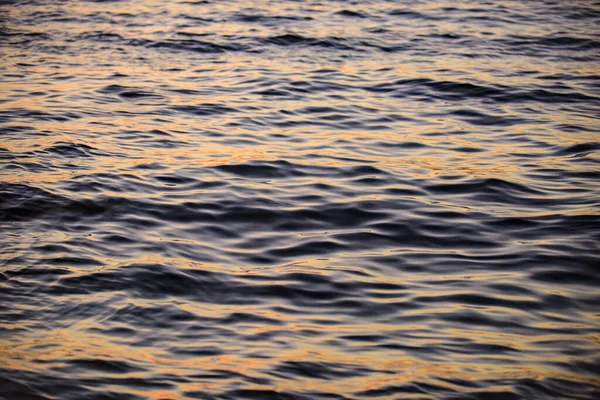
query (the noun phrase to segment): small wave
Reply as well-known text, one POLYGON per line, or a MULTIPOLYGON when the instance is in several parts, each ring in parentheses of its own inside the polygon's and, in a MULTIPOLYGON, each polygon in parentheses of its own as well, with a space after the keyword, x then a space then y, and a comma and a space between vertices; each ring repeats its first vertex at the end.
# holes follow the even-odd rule
POLYGON ((220 104, 208 103, 191 106, 185 105, 178 106, 174 106, 170 107, 174 111, 201 116, 218 115, 237 111, 230 107, 220 104))
POLYGON ((337 15, 345 17, 356 18, 368 18, 368 15, 362 12, 355 11, 351 10, 343 10, 335 13, 337 15))
POLYGON ((234 15, 231 19, 241 22, 250 23, 254 23, 268 26, 272 25, 276 25, 290 21, 309 21, 314 19, 309 16, 278 15, 272 15, 250 14, 240 13, 234 15))
POLYGON ((559 156, 580 157, 584 157, 597 151, 600 150, 600 143, 596 142, 589 142, 587 143, 582 143, 571 146, 558 149, 555 153, 555 155, 559 156))
POLYGON ((147 48, 160 49, 165 49, 181 51, 186 51, 200 53, 221 53, 238 51, 242 51, 246 49, 243 45, 220 44, 197 40, 191 39, 170 39, 162 41, 153 41, 142 39, 132 39, 127 43, 132 46, 142 46, 147 48))
POLYGON ((0 221, 16 221, 34 218, 44 213, 59 209, 69 202, 66 198, 51 193, 45 190, 24 184, 10 184, 2 183, 0 186, 1 199, 0 216, 0 221))
POLYGON ((57 142, 57 143, 40 151, 35 152, 53 154, 57 156, 68 158, 73 158, 86 157, 99 156, 103 153, 94 148, 85 144, 80 143, 80 144, 65 142, 57 142))
POLYGON ((433 15, 419 12, 408 9, 395 9, 388 12, 388 15, 395 17, 409 18, 429 20, 437 20, 442 18, 433 15))
POLYGON ((125 40, 121 35, 114 33, 98 31, 94 31, 96 32, 92 32, 81 34, 78 38, 78 40, 89 40, 103 42, 124 42, 125 40))
POLYGON ((268 44, 272 44, 280 46, 300 46, 319 47, 330 48, 338 50, 353 50, 355 51, 360 50, 354 47, 343 38, 336 37, 316 38, 305 37, 297 34, 287 34, 265 38, 264 42, 268 44))
POLYGON ((80 119, 81 115, 77 113, 69 111, 60 113, 54 113, 32 109, 18 108, 12 109, 4 109, 0 111, 0 122, 6 123, 16 121, 21 122, 26 119, 41 121, 51 121, 64 122, 75 119, 80 119))

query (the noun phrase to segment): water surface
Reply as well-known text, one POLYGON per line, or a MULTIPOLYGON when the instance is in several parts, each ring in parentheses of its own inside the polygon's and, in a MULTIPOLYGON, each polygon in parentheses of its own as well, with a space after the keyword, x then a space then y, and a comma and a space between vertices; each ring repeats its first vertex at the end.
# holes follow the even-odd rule
POLYGON ((592 1, 344 1, 324 0, 86 1, 1 1, 0 6, 0 328, 0 399, 597 399, 600 394, 600 255, 600 3, 592 1))

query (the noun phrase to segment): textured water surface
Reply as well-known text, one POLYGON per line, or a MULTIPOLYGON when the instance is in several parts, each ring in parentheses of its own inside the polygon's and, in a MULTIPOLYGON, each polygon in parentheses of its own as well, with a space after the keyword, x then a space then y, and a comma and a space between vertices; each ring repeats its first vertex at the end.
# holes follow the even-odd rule
POLYGON ((0 1, 0 399, 597 399, 600 394, 600 63, 600 3, 592 1, 301 1, 235 0, 174 1, 142 0, 102 1, 0 1))

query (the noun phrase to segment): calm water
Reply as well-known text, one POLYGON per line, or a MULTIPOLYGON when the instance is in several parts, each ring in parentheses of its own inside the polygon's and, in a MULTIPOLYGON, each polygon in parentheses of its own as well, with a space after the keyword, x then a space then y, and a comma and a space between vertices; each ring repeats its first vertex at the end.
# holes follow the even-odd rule
POLYGON ((600 388, 600 4, 596 1, 301 1, 235 0, 177 1, 139 0, 107 1, 2 1, 0 7, 0 324, 0 399, 598 399, 600 388))

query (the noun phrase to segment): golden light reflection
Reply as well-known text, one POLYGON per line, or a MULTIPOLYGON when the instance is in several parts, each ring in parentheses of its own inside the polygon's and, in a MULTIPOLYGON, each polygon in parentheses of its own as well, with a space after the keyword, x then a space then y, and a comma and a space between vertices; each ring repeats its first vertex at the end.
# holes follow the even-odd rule
MULTIPOLYGON (((118 360, 128 362, 140 367, 151 366, 152 373, 182 375, 193 372, 230 371, 248 376, 258 376, 274 369, 273 362, 322 362, 342 368, 361 368, 383 372, 332 381, 297 377, 293 380, 276 379, 276 385, 250 385, 258 390, 267 388, 284 391, 322 390, 339 393, 341 386, 345 393, 431 380, 433 376, 448 379, 480 380, 538 378, 543 376, 596 385, 600 384, 600 380, 591 376, 569 374, 558 368, 549 368, 541 360, 568 361, 570 357, 542 354, 533 356, 538 345, 526 336, 477 330, 449 329, 434 339, 413 337, 411 345, 427 348, 444 344, 444 338, 467 338, 473 342, 508 346, 531 355, 522 361, 528 366, 512 366, 491 361, 493 356, 486 356, 488 361, 484 361, 477 355, 457 357, 452 361, 439 362, 422 360, 401 351, 369 353, 369 346, 358 345, 350 352, 328 346, 326 342, 344 334, 398 333, 402 329, 408 334, 426 329, 427 325, 418 326, 362 325, 358 324, 327 326, 312 324, 292 323, 283 331, 288 335, 307 329, 320 331, 320 336, 304 337, 302 348, 292 349, 279 348, 276 344, 261 343, 254 346, 240 345, 214 337, 201 339, 201 346, 216 345, 227 353, 219 356, 174 358, 159 347, 132 347, 126 339, 92 332, 90 328, 100 327, 99 322, 82 321, 75 325, 47 330, 41 338, 40 333, 20 335, 0 342, 1 359, 6 361, 6 366, 16 369, 42 370, 51 366, 58 367, 71 360, 76 360, 85 355, 85 359, 118 360), (270 355, 266 358, 256 358, 251 354, 265 345, 264 349, 270 355)), ((207 378, 178 384, 177 390, 169 391, 158 389, 128 389, 135 393, 153 398, 178 398, 183 391, 220 389, 222 383, 207 378)), ((187 302, 182 304, 184 310, 210 318, 221 318, 233 312, 247 312, 259 316, 261 312, 251 306, 201 305, 187 302)), ((267 327, 258 327, 250 325, 246 328, 240 325, 236 331, 237 335, 251 335, 267 331, 267 327)), ((545 335, 534 340, 570 340, 572 335, 545 335)), ((283 321, 293 322, 298 318, 266 312, 262 314, 283 321)), ((124 377, 146 379, 148 373, 141 371, 118 375, 124 377)), ((86 298, 87 303, 110 299, 110 293, 86 298)), ((180 341, 170 344, 193 345, 193 338, 186 342, 180 341)), ((141 299, 136 303, 142 307, 151 304, 141 299)), ((592 335, 587 340, 597 343, 599 337, 592 335)), ((95 375, 93 371, 78 370, 78 373, 95 375)), ((444 382, 449 388, 460 389, 448 382, 444 382)), ((272 327, 275 332, 282 327, 272 327)), ((435 309, 428 313, 438 313, 435 309)))
MULTIPOLYGON (((577 76, 598 76, 598 66, 590 62, 538 62, 535 57, 467 57, 451 45, 438 56, 421 59, 408 50, 396 53, 380 51, 348 57, 325 57, 298 46, 273 46, 263 53, 165 51, 179 36, 257 43, 285 34, 317 41, 337 36, 357 41, 380 22, 343 23, 328 3, 310 3, 312 19, 297 22, 294 29, 219 18, 224 13, 238 15, 253 9, 267 15, 304 15, 306 2, 248 1, 212 2, 208 11, 198 4, 149 0, 119 3, 120 13, 109 12, 101 2, 66 2, 59 9, 75 17, 16 27, 28 33, 57 32, 56 50, 18 47, 0 46, 4 98, 0 105, 0 116, 15 117, 3 125, 17 133, 4 135, 0 147, 9 155, 5 162, 20 169, 2 169, 0 183, 25 183, 57 194, 86 177, 114 178, 114 187, 101 190, 101 196, 150 199, 166 203, 188 199, 202 203, 211 190, 185 189, 158 181, 157 175, 181 175, 198 183, 229 180, 247 191, 224 190, 228 200, 270 195, 283 202, 327 186, 320 194, 334 205, 375 200, 408 200, 424 208, 498 217, 584 216, 599 215, 597 205, 529 207, 482 199, 471 201, 460 193, 437 193, 432 186, 497 179, 538 190, 525 200, 578 198, 572 189, 578 178, 551 181, 543 178, 543 172, 590 173, 590 163, 575 163, 573 154, 561 155, 560 149, 599 140, 599 125, 590 112, 566 111, 551 103, 494 102, 486 98, 422 102, 434 82, 514 88, 540 87, 540 78, 568 70, 577 76), (310 172, 304 178, 268 178, 203 174, 214 166, 289 161, 297 171, 370 165, 381 170, 382 184, 357 188, 354 179, 310 172), (122 37, 118 44, 81 39, 101 31, 122 37), (106 90, 111 84, 147 93, 137 99, 106 90), (159 14, 154 24, 128 24, 128 18, 159 14), (404 86, 423 90, 423 94, 392 96, 404 86), (63 52, 75 39, 82 47, 67 59, 63 52), (505 125, 490 126, 477 119, 504 118, 505 125), (122 190, 135 178, 144 183, 139 190, 122 190), (289 95, 277 97, 263 94, 276 86, 289 95), (309 106, 335 110, 321 115, 305 111, 309 106), (415 195, 386 194, 403 185, 415 195), (93 15, 99 18, 92 27, 77 21, 93 15), (75 154, 61 154, 60 145, 68 145, 75 154), (310 86, 309 95, 292 89, 310 86), (228 108, 210 113, 214 105, 228 108), (574 133, 562 127, 577 125, 574 133), (344 114, 340 121, 328 114, 344 114), (327 23, 316 22, 327 14, 327 23)), ((418 302, 386 322, 365 323, 364 319, 341 312, 327 303, 294 307, 277 298, 257 305, 215 304, 176 295, 150 300, 137 293, 110 291, 43 297, 40 306, 43 319, 2 322, 6 334, 0 338, 0 364, 7 369, 45 373, 50 370, 70 372, 74 360, 114 360, 140 367, 134 372, 105 372, 78 367, 76 374, 85 378, 107 376, 151 382, 170 376, 183 377, 171 389, 107 384, 101 388, 155 399, 180 399, 186 391, 220 392, 247 377, 267 379, 265 385, 244 383, 244 388, 299 392, 355 393, 424 381, 458 392, 466 389, 448 380, 560 379, 600 386, 600 380, 591 373, 573 373, 561 365, 578 360, 575 356, 556 354, 552 341, 564 341, 591 354, 597 353, 600 335, 587 332, 598 327, 598 314, 581 312, 576 321, 565 321, 565 314, 449 301, 418 302), (487 315, 529 320, 527 327, 538 332, 570 330, 571 334, 505 332, 502 326, 457 327, 446 317, 473 308, 487 315), (321 363, 334 369, 368 371, 345 378, 322 379, 284 372, 289 363, 321 363), (115 314, 162 308, 183 312, 189 319, 136 317, 115 322, 115 314), (454 351, 463 344, 509 347, 511 355, 454 351), (278 322, 239 322, 219 324, 238 312, 278 322), (134 328, 131 336, 114 334, 110 328, 134 328), (222 354, 200 356, 202 348, 218 348, 222 354), (97 304, 106 305, 102 314, 85 314, 97 304), (373 341, 346 338, 376 335, 385 339, 373 341)), ((485 284, 526 285, 532 295, 495 294, 501 300, 532 302, 551 294, 576 297, 581 287, 553 285, 531 279, 528 272, 435 273, 370 267, 366 260, 397 255, 443 257, 451 253, 466 258, 488 251, 406 246, 346 250, 319 258, 304 255, 282 260, 281 265, 236 263, 223 254, 224 262, 194 262, 159 249, 174 244, 245 256, 261 252, 255 247, 240 249, 238 243, 184 232, 187 222, 139 230, 147 247, 114 251, 102 238, 124 227, 113 221, 95 229, 96 219, 82 220, 58 230, 28 231, 29 222, 15 224, 11 253, 3 250, 0 258, 10 271, 42 266, 61 270, 69 278, 113 273, 134 263, 172 266, 184 274, 191 269, 222 273, 237 284, 253 284, 256 277, 275 276, 260 282, 266 288, 289 283, 277 278, 296 272, 328 277, 349 274, 359 283, 389 283, 405 287, 394 296, 370 298, 369 302, 380 307, 488 289, 485 284), (73 247, 104 265, 80 266, 57 259, 71 255, 73 247), (45 243, 65 243, 65 249, 29 259, 17 260, 45 243), (468 289, 457 289, 449 281, 469 282, 468 289)), ((515 32, 506 24, 472 25, 456 21, 435 23, 435 33, 497 38, 513 35, 544 37, 553 33, 540 24, 521 24, 515 32)), ((384 27, 393 39, 429 35, 432 27, 408 19, 384 27)), ((334 242, 336 234, 369 231, 325 228, 309 232, 271 232, 273 237, 289 235, 291 239, 326 238, 334 242)), ((472 5, 429 0, 411 5, 410 11, 427 13, 447 8, 470 9, 472 5)), ((6 12, 15 22, 26 12, 55 13, 59 6, 46 4, 12 7, 6 12)), ((503 244, 509 251, 526 244, 534 251, 559 244, 560 239, 503 244)), ((369 12, 384 15, 399 4, 371 2, 369 12)), ((34 275, 21 279, 35 286, 59 284, 60 277, 41 283, 34 275)), ((98 192, 70 191, 74 199, 94 199, 98 192)), ((499 1, 497 7, 524 9, 527 4, 499 1)), ((600 183, 587 179, 588 194, 600 190, 600 183)), ((597 154, 576 155, 583 161, 598 161, 597 154)), ((309 200, 294 207, 310 209, 309 200)))

